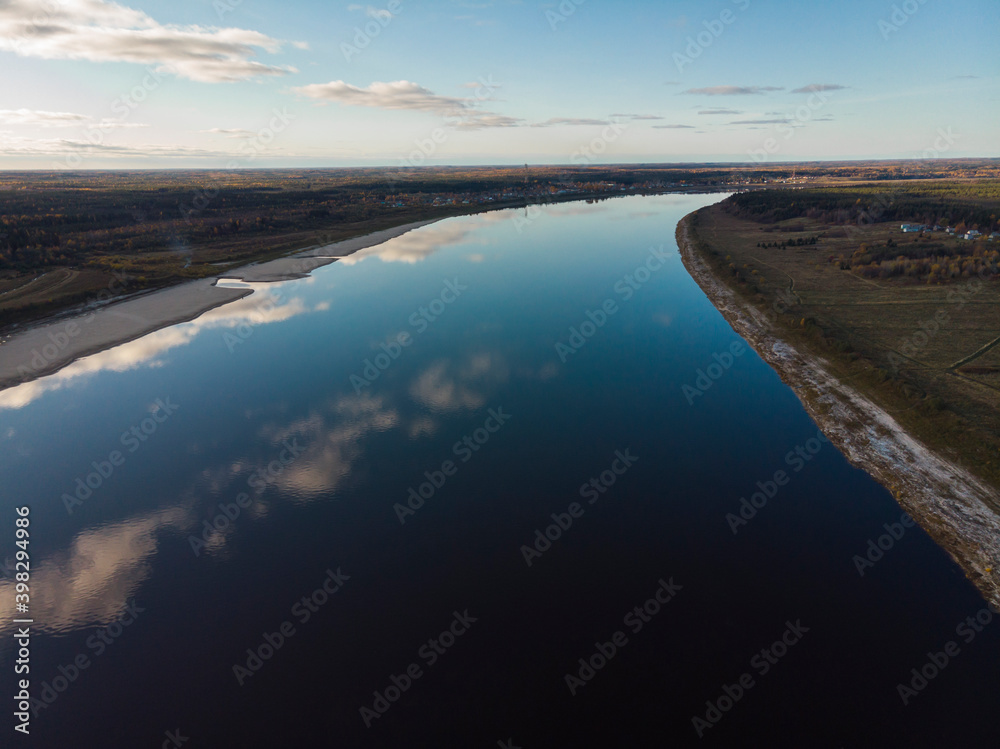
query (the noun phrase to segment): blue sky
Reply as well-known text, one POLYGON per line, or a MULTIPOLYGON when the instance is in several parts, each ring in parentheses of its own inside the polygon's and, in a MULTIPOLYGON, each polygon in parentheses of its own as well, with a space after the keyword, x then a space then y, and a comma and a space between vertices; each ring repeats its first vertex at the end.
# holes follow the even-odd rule
POLYGON ((997 53, 1000 6, 995 0, 812 3, 757 0, 658 2, 467 0, 377 0, 372 4, 238 0, 177 0, 170 5, 137 0, 7 0, 0 5, 0 168, 209 167, 728 161, 1000 156, 1000 57, 997 53))

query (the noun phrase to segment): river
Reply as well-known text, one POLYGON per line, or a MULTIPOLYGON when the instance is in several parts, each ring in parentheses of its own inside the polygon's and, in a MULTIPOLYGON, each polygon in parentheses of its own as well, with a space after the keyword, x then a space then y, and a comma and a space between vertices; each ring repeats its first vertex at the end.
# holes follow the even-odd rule
MULTIPOLYGON (((77 362, 56 374, 0 392, 0 557, 14 558, 14 507, 29 506, 31 521, 31 747, 739 746, 880 747, 996 746, 992 717, 1000 665, 1000 626, 950 557, 907 520, 889 493, 827 443, 788 386, 736 335, 684 270, 673 239, 677 221, 720 195, 660 195, 502 211, 440 221, 318 269, 305 279, 256 286, 254 295, 77 362)), ((0 581, 0 685, 15 695, 14 578, 10 570, 0 581)))

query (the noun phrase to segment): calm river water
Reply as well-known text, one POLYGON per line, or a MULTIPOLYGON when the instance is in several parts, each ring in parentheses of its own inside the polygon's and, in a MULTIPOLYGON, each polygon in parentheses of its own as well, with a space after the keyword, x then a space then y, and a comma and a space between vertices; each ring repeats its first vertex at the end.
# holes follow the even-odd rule
MULTIPOLYGON (((31 689, 36 702, 29 743, 14 735, 2 744, 44 747, 540 747, 623 746, 996 747, 995 707, 1000 667, 1000 627, 956 565, 919 528, 905 527, 891 495, 824 441, 789 387, 741 341, 685 272, 673 241, 677 220, 720 195, 667 195, 497 212, 436 223, 287 283, 263 285, 244 300, 76 363, 55 375, 0 393, 0 557, 14 557, 14 507, 31 507, 31 689)), ((1 727, 11 737, 16 652, 13 573, 0 579, 0 682, 7 705, 1 727)))

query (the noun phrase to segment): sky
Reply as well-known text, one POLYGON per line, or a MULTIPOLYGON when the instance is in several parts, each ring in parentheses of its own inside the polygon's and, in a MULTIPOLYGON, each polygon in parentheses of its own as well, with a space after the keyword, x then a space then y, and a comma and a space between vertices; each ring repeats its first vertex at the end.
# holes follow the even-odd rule
POLYGON ((565 0, 556 3, 507 0, 375 0, 376 5, 302 0, 173 0, 169 3, 134 0, 0 0, 0 169, 214 168, 706 162, 758 163, 801 160, 1000 157, 1000 3, 995 0, 841 0, 825 3, 784 0, 565 0))

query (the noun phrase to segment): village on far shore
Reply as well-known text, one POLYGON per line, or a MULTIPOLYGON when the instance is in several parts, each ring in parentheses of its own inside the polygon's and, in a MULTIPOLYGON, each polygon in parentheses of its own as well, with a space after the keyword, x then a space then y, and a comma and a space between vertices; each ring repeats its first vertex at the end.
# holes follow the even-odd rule
MULTIPOLYGON (((970 241, 982 239, 984 236, 980 231, 973 229, 967 231, 963 233, 957 231, 955 227, 946 227, 939 225, 929 225, 904 223, 900 226, 902 233, 941 232, 955 236, 956 238, 970 241)), ((1000 239, 1000 232, 994 231, 985 239, 992 241, 1000 239)))

